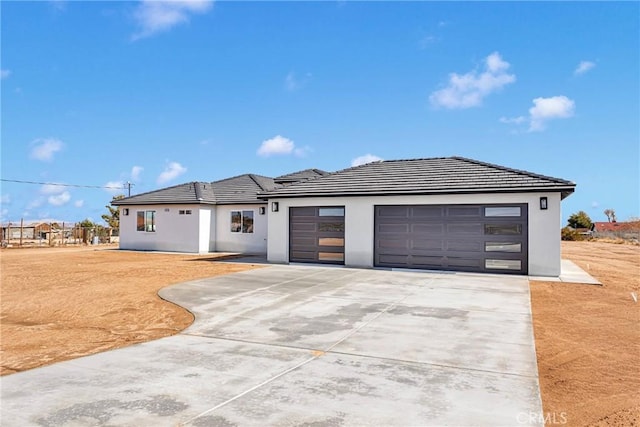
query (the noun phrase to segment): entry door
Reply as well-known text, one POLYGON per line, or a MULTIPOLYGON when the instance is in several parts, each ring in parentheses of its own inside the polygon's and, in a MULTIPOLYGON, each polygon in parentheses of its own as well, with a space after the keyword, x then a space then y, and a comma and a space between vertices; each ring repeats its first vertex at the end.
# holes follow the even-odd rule
POLYGON ((375 239, 374 258, 376 266, 478 272, 528 274, 528 225, 526 204, 512 204, 506 205, 489 204, 485 205, 443 205, 375 206, 375 239))
POLYGON ((303 262, 337 264, 344 264, 344 249, 345 211, 344 206, 331 206, 327 207, 291 207, 289 213, 290 223, 289 262, 303 262))

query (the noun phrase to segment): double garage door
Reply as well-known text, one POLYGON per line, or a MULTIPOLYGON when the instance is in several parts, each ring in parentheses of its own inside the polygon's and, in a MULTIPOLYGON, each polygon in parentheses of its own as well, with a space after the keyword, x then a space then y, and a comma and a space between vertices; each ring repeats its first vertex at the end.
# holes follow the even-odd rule
POLYGON ((509 205, 427 205, 405 206, 375 206, 374 265, 384 267, 395 267, 480 272, 526 274, 528 265, 527 252, 527 204, 513 204, 509 205))
MULTIPOLYGON (((422 205, 374 206, 374 266, 479 272, 527 274, 528 225, 526 204, 511 204, 507 205, 488 204, 484 205, 422 205)), ((290 261, 344 264, 345 242, 345 208, 339 207, 290 207, 290 261)), ((353 238, 366 239, 371 237, 365 236, 354 236, 353 238)))

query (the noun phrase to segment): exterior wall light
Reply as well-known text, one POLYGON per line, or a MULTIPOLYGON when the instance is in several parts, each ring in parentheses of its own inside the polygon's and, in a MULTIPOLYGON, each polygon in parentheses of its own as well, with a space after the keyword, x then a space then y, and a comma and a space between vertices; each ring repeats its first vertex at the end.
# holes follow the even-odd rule
POLYGON ((271 211, 274 212, 278 212, 279 210, 279 202, 272 202, 271 207, 271 211))
POLYGON ((264 207, 259 207, 259 215, 265 215, 266 211, 266 208, 264 207))
POLYGON ((540 197, 540 209, 543 210, 547 210, 548 208, 548 198, 546 197, 540 197))
POLYGON ((128 216, 129 214, 129 208, 123 208, 123 216, 128 216))

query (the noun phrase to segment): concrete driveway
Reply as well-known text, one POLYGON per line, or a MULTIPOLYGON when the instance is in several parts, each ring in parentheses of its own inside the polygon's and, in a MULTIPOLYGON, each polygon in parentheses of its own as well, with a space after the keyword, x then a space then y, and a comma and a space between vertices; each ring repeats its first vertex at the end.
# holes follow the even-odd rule
POLYGON ((346 269, 303 266, 274 266, 186 283, 162 289, 161 296, 191 310, 197 317, 193 325, 179 335, 2 377, 1 382, 1 425, 79 426, 94 425, 163 426, 167 425, 234 426, 448 425, 510 426, 543 424, 532 329, 528 280, 522 277, 346 269))

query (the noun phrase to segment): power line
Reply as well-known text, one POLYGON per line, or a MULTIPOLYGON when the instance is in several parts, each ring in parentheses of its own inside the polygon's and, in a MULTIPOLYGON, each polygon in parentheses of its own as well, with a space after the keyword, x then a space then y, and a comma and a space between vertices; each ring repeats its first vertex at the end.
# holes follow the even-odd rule
POLYGON ((65 187, 88 188, 113 189, 122 189, 129 188, 135 184, 127 183, 122 185, 122 187, 106 186, 83 185, 73 184, 54 183, 48 182, 41 182, 18 180, 4 179, 0 179, 0 181, 5 182, 19 183, 26 184, 42 185, 61 186, 65 187))

